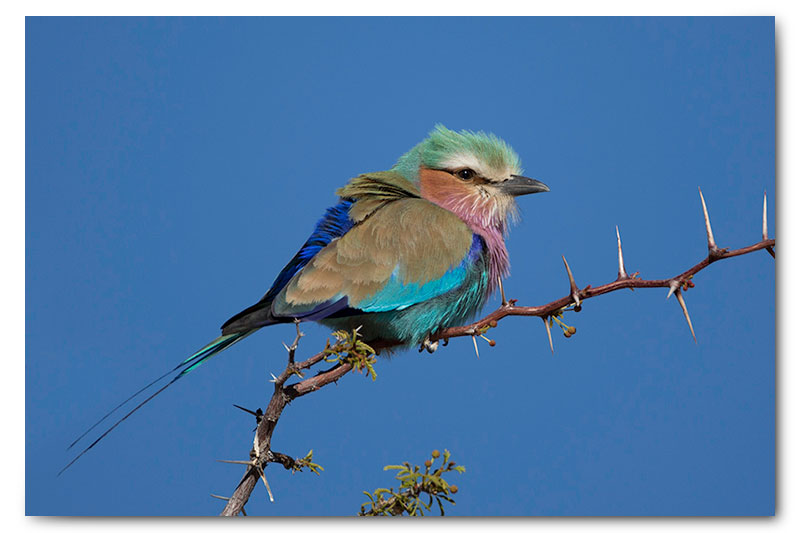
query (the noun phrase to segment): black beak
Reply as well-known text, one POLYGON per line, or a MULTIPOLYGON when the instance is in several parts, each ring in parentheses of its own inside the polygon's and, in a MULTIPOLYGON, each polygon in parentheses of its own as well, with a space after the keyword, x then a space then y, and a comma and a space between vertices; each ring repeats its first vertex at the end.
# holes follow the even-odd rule
POLYGON ((498 188, 505 193, 514 196, 518 196, 535 193, 544 192, 549 192, 550 190, 548 186, 542 182, 535 179, 517 175, 511 175, 511 178, 497 185, 498 188))

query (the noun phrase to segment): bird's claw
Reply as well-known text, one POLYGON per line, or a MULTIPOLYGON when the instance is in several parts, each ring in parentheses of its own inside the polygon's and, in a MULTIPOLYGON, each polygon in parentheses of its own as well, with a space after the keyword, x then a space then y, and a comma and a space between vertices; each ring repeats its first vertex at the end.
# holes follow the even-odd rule
POLYGON ((420 346, 419 352, 421 352, 424 348, 429 354, 433 354, 437 349, 439 345, 438 341, 431 342, 427 337, 420 346))

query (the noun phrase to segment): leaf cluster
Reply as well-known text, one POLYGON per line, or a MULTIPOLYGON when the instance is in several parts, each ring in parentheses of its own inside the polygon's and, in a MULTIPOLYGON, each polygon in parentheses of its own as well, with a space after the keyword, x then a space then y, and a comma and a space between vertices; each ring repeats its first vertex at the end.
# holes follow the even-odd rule
POLYGON ((364 342, 360 340, 359 327, 350 332, 343 330, 333 331, 332 336, 337 340, 332 346, 329 339, 326 342, 326 346, 323 352, 325 355, 325 361, 329 363, 349 363, 353 368, 353 370, 363 374, 365 370, 374 382, 378 376, 374 369, 374 365, 377 361, 376 350, 364 342))
POLYGON ((443 478, 444 474, 455 471, 460 474, 465 472, 465 468, 450 460, 451 454, 446 448, 443 454, 436 450, 432 452, 431 459, 426 460, 422 467, 405 462, 401 465, 387 465, 383 470, 396 470, 396 479, 401 483, 397 489, 378 488, 373 493, 363 492, 370 500, 362 504, 359 516, 396 516, 406 514, 410 516, 424 516, 426 510, 430 511, 435 500, 441 516, 445 515, 443 500, 455 505, 452 495, 457 493, 458 487, 454 484, 450 484, 443 478), (441 456, 441 465, 433 468, 433 462, 441 456))
POLYGON ((292 470, 292 473, 302 471, 303 468, 309 468, 314 474, 320 475, 320 471, 325 470, 322 466, 312 461, 313 457, 313 449, 311 449, 306 456, 301 459, 295 459, 291 466, 292 470))

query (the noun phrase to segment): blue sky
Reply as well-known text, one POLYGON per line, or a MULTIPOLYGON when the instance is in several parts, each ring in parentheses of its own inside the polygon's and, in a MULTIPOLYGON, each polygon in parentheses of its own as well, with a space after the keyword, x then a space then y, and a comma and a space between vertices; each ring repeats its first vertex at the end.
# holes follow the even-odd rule
MULTIPOLYGON (((703 187, 719 246, 741 247, 759 240, 762 193, 775 199, 774 26, 773 18, 218 19, 28 19, 26 27, 26 513, 51 515, 211 515, 222 508, 209 494, 229 494, 241 477, 241 468, 214 461, 245 458, 251 444, 253 420, 230 405, 266 406, 270 373, 282 370, 293 327, 280 325, 260 332, 204 366, 132 417, 60 478, 54 474, 72 457, 64 450, 70 441, 120 400, 216 336, 222 321, 259 298, 306 237, 340 185, 359 173, 387 168, 436 124, 495 132, 518 150, 528 175, 546 182, 552 192, 520 199, 522 220, 507 240, 513 267, 505 292, 528 306, 563 297, 568 287, 560 256, 565 254, 580 285, 599 285, 616 277, 615 225, 620 227, 627 267, 647 278, 669 277, 700 261, 706 250, 697 186, 703 187)), ((259 486, 247 507, 251 515, 355 515, 367 491, 394 483, 382 466, 406 460, 421 463, 432 449, 448 448, 468 472, 451 480, 461 487, 450 515, 770 515, 775 505, 775 263, 763 252, 714 264, 699 274, 686 297, 699 342, 694 344, 677 304, 661 290, 612 293, 587 302, 582 313, 566 316, 578 335, 556 338, 552 356, 539 319, 509 318, 491 333, 498 346, 482 345, 479 360, 468 338, 455 340, 434 355, 408 352, 378 364, 376 383, 357 374, 293 403, 285 412, 272 440, 276 450, 300 457, 312 448, 325 470, 320 477, 269 467, 274 504, 259 486)), ((309 355, 325 344, 326 330, 307 324, 301 349, 309 355)))

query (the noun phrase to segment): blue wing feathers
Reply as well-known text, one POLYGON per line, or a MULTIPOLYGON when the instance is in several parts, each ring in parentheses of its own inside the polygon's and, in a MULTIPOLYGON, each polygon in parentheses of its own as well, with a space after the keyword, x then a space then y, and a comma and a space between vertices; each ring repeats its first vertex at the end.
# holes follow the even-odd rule
MULTIPOLYGON (((311 235, 300 249, 278 275, 267 293, 254 305, 238 313, 226 321, 222 326, 223 335, 255 329, 280 322, 290 320, 295 317, 274 317, 271 312, 271 304, 273 300, 292 278, 323 248, 335 239, 342 236, 353 227, 353 223, 349 216, 349 210, 355 200, 347 198, 327 210, 321 219, 317 223, 311 235)), ((332 304, 326 303, 314 310, 314 318, 300 317, 309 320, 317 320, 319 315, 332 304)), ((343 306, 336 306, 338 310, 343 306)))
POLYGON ((283 269, 276 278, 272 286, 262 299, 262 301, 271 301, 299 270, 303 268, 317 253, 334 239, 342 236, 353 227, 353 223, 349 216, 349 211, 354 201, 353 199, 344 199, 336 205, 328 209, 323 217, 318 221, 312 234, 297 253, 283 269))

